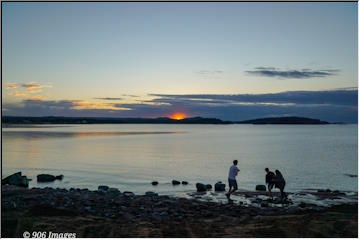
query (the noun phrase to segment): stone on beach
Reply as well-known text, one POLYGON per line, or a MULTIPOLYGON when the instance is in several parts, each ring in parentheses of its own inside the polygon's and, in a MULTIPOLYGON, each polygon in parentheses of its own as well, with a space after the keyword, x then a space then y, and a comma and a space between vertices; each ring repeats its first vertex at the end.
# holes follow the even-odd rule
POLYGON ((120 191, 116 188, 110 188, 106 191, 109 193, 115 195, 120 194, 120 191))
POLYGON ((210 184, 206 184, 205 186, 207 190, 211 190, 212 189, 212 185, 210 184))
POLYGON ((108 191, 109 187, 104 185, 100 185, 99 187, 98 185, 98 191, 100 192, 104 192, 108 191))
POLYGON ((174 180, 172 180, 172 184, 175 185, 179 185, 180 183, 180 181, 174 180))
POLYGON ((220 181, 218 182, 214 185, 215 192, 216 191, 225 191, 225 186, 226 188, 225 184, 224 184, 220 181))
POLYGON ((155 197, 153 196, 158 196, 158 194, 154 192, 150 191, 149 191, 145 193, 146 196, 155 197))
POLYGON ((197 183, 196 186, 198 192, 203 192, 207 191, 207 186, 206 185, 201 183, 197 183))
POLYGON ((63 179, 63 175, 53 176, 55 175, 45 174, 41 174, 37 175, 37 181, 40 182, 51 182, 57 180, 61 180, 63 179))
POLYGON ((187 185, 189 183, 186 181, 182 181, 182 183, 181 181, 182 185, 187 185))
POLYGON ((129 191, 125 191, 124 193, 123 191, 123 195, 126 197, 130 197, 131 198, 135 196, 135 194, 134 193, 129 191))
POLYGON ((266 191, 266 186, 264 185, 256 185, 256 186, 255 190, 258 191, 266 191))
POLYGON ((151 183, 153 186, 158 185, 158 181, 154 181, 151 183))
POLYGON ((29 180, 26 176, 22 176, 22 174, 21 172, 17 172, 7 177, 2 180, 2 185, 6 184, 18 186, 23 187, 28 187, 29 181, 29 180))

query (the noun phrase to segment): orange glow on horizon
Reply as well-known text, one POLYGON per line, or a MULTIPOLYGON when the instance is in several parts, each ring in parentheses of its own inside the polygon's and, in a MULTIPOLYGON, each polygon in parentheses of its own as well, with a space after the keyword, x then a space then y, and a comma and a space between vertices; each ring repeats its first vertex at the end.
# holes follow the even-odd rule
POLYGON ((184 113, 179 112, 172 114, 170 117, 171 119, 180 120, 187 118, 187 115, 184 113))

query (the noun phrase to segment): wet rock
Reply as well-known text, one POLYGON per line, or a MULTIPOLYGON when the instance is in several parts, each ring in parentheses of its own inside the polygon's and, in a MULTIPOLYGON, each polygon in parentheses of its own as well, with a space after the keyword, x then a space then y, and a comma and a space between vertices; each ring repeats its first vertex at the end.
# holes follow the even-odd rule
POLYGON ((269 206, 267 202, 262 202, 261 205, 261 207, 268 207, 269 206))
POLYGON ((182 183, 181 181, 182 185, 188 185, 188 182, 186 181, 182 181, 182 183))
POLYGON ((179 185, 180 183, 180 181, 174 180, 172 180, 172 184, 175 185, 179 185))
POLYGON ((102 185, 98 186, 98 191, 100 192, 104 192, 108 191, 109 187, 105 185, 102 185))
POLYGON ((164 211, 159 214, 161 218, 162 217, 168 217, 168 215, 169 215, 167 211, 164 211))
POLYGON ((61 175, 55 176, 56 180, 63 180, 63 176, 64 177, 61 173, 61 175))
POLYGON ((37 181, 40 182, 51 182, 57 180, 61 180, 63 179, 63 175, 53 176, 55 175, 45 174, 41 174, 37 175, 37 181))
POLYGON ((344 174, 344 175, 352 178, 357 177, 359 176, 355 174, 344 174))
POLYGON ((123 191, 123 195, 126 197, 131 197, 131 198, 135 196, 135 194, 134 193, 129 191, 125 191, 124 193, 123 191))
POLYGON ((207 184, 205 185, 206 189, 207 190, 211 190, 212 189, 212 185, 211 184, 207 184))
POLYGON ((306 203, 302 202, 299 203, 301 204, 297 205, 301 208, 305 208, 307 206, 306 203))
POLYGON ((21 172, 17 172, 17 173, 11 175, 7 177, 2 180, 2 185, 9 184, 9 185, 13 185, 23 187, 28 187, 29 181, 26 176, 22 176, 22 174, 21 172))
POLYGON ((216 183, 214 187, 215 191, 225 191, 225 186, 226 188, 225 184, 224 184, 220 181, 216 183))
POLYGON ((201 183, 196 183, 196 188, 198 192, 205 192, 207 189, 205 185, 201 183))
POLYGON ((120 194, 120 191, 116 188, 109 188, 107 192, 110 194, 116 195, 120 194))
POLYGON ((255 190, 258 191, 266 191, 266 186, 264 185, 256 185, 256 186, 255 190))
POLYGON ((149 191, 145 193, 145 195, 151 197, 158 196, 158 194, 154 192, 150 191, 149 191))
POLYGON ((157 181, 153 181, 151 184, 154 186, 158 185, 158 182, 157 181))

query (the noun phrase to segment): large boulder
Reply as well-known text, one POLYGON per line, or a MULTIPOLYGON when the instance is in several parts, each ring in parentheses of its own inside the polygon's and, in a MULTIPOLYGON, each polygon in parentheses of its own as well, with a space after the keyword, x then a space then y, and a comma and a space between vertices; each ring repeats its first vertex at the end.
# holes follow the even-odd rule
POLYGON ((227 186, 220 181, 218 182, 214 185, 215 191, 225 191, 225 188, 227 186))
POLYGON ((256 186, 255 190, 258 191, 266 191, 266 186, 264 185, 256 185, 256 186))
POLYGON ((153 181, 151 184, 154 186, 158 185, 158 181, 153 181))
POLYGON ((61 180, 63 179, 63 175, 53 176, 55 175, 45 174, 41 174, 37 175, 37 181, 40 182, 51 182, 57 180, 61 180))
POLYGON ((2 185, 6 184, 18 186, 23 187, 28 187, 29 181, 29 180, 26 176, 22 176, 22 174, 21 172, 17 172, 7 177, 2 180, 2 185))
POLYGON ((196 188, 198 192, 203 192, 207 191, 206 185, 201 183, 196 183, 196 188))
POLYGON ((187 185, 189 183, 186 181, 182 181, 182 183, 181 181, 182 185, 187 185))
POLYGON ((205 185, 207 190, 211 190, 212 189, 212 185, 211 184, 207 184, 205 185))

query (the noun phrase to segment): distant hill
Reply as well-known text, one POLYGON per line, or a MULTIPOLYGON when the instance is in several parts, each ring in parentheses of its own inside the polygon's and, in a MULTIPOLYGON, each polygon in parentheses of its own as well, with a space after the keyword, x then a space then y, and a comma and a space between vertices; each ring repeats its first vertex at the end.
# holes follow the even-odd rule
POLYGON ((264 118, 249 120, 237 122, 239 124, 329 124, 329 122, 323 121, 316 119, 307 118, 301 117, 275 117, 273 118, 264 118))
POLYGON ((256 119, 236 122, 232 121, 225 121, 215 118, 201 118, 203 117, 186 118, 181 120, 177 120, 165 117, 157 118, 111 118, 89 117, 56 117, 52 116, 44 117, 27 117, 7 116, 3 116, 1 121, 5 124, 329 124, 328 122, 315 119, 300 117, 288 117, 266 118, 256 119))

